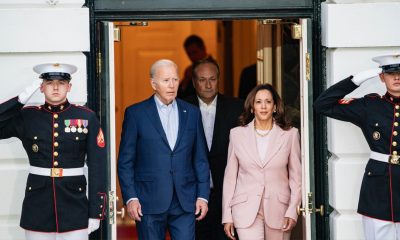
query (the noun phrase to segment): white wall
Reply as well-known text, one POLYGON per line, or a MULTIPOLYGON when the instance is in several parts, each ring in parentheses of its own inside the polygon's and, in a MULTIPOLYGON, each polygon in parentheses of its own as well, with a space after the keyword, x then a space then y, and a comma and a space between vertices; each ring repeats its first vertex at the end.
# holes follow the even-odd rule
POLYGON ((90 47, 89 30, 89 17, 87 8, 52 8, 46 8, 0 9, 0 29, 7 34, 2 34, 0 48, 0 52, 55 52, 88 51, 90 47))
MULTIPOLYGON (((3 102, 17 95, 38 76, 32 70, 33 66, 40 63, 59 62, 74 64, 78 67, 78 72, 74 74, 71 82, 73 86, 69 98, 72 103, 84 104, 87 100, 87 85, 86 56, 81 52, 88 52, 90 47, 89 28, 89 9, 82 7, 85 0, 0 0, 0 28, 2 32, 0 39, 0 102, 3 102)), ((28 165, 27 157, 18 139, 0 140, 0 179, 2 191, 0 209, 0 239, 24 239, 24 232, 19 226, 19 221, 26 180, 28 165)), ((42 104, 44 99, 38 91, 31 100, 29 104, 42 104)))
MULTIPOLYGON (((322 44, 327 48, 326 55, 327 87, 351 75, 369 68, 377 67, 376 63, 370 59, 375 56, 395 53, 400 54, 400 31, 397 25, 400 8, 400 1, 347 1, 330 1, 322 4, 322 44)), ((369 148, 359 128, 349 123, 328 119, 327 123, 328 149, 333 154, 329 162, 329 204, 336 210, 330 215, 331 239, 364 239, 360 215, 356 213, 362 177, 369 153, 369 148)), ((349 96, 354 97, 359 97, 371 92, 384 93, 386 87, 375 77, 364 84, 349 96)))

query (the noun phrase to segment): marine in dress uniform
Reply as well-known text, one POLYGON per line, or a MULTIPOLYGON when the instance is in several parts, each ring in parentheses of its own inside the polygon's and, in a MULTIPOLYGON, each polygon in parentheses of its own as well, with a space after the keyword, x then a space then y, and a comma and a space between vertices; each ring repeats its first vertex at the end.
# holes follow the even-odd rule
POLYGON ((372 58, 381 65, 379 71, 373 69, 349 77, 335 84, 322 93, 314 103, 315 110, 324 115, 340 120, 350 122, 361 128, 371 150, 370 157, 365 169, 359 198, 358 213, 363 215, 364 232, 366 239, 400 239, 400 55, 388 55, 372 58), (346 95, 354 91, 363 81, 378 75, 386 85, 387 91, 382 97, 374 92, 358 99, 343 99, 346 95))
MULTIPOLYGON (((29 159, 30 167, 22 209, 20 226, 26 230, 26 239, 60 239, 57 235, 67 234, 63 239, 88 239, 88 226, 90 232, 98 228, 100 220, 105 217, 106 197, 106 152, 104 136, 98 120, 94 112, 87 108, 69 103, 66 98, 56 105, 49 103, 50 96, 44 89, 44 84, 58 84, 57 81, 70 85, 71 74, 77 70, 75 66, 67 64, 41 64, 34 68, 43 80, 40 89, 45 94, 46 102, 40 106, 23 107, 28 98, 36 91, 37 87, 30 87, 18 96, 0 104, 0 139, 16 137, 21 140, 29 159), (84 173, 84 165, 86 161, 88 168, 88 185, 84 173)), ((59 85, 53 87, 59 89, 59 85)))

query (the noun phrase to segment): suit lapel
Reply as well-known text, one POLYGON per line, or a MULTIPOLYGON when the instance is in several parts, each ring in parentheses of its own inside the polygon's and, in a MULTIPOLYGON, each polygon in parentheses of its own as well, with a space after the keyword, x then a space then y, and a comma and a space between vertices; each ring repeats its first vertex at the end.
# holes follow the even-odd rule
POLYGON ((177 103, 178 111, 179 125, 177 139, 174 147, 174 151, 176 149, 182 137, 184 130, 185 130, 188 116, 187 110, 182 104, 179 99, 176 99, 177 103))
POLYGON ((267 151, 266 156, 263 158, 265 159, 263 162, 263 167, 277 154, 281 147, 284 141, 283 140, 282 136, 284 132, 281 128, 274 123, 273 127, 268 137, 270 138, 269 144, 267 151))
POLYGON ((148 99, 146 110, 146 112, 150 121, 158 132, 162 138, 165 143, 169 146, 169 145, 164 129, 163 129, 160 117, 158 113, 157 107, 155 102, 154 95, 152 97, 148 99))

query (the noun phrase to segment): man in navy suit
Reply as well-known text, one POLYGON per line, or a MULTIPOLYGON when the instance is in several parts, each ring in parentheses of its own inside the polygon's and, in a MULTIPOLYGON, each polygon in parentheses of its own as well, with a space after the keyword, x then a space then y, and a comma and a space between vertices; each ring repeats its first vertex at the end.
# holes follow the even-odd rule
POLYGON ((195 219, 200 220, 204 218, 208 210, 208 201, 210 188, 209 167, 207 157, 207 147, 202 124, 201 114, 198 108, 176 98, 179 83, 178 68, 174 62, 163 59, 155 62, 152 66, 150 72, 151 84, 155 94, 146 100, 128 107, 125 112, 119 155, 118 166, 119 179, 123 197, 129 216, 136 221, 139 239, 148 240, 165 239, 165 233, 168 228, 172 239, 183 240, 195 239, 195 219))

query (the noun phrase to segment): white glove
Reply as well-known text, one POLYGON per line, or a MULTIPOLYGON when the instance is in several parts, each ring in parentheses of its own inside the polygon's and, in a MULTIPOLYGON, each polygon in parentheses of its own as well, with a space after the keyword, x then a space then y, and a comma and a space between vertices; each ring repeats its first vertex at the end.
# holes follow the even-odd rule
POLYGON ((372 68, 374 69, 365 70, 367 71, 360 72, 354 75, 352 80, 354 84, 358 85, 358 86, 362 84, 365 81, 376 76, 382 72, 382 69, 380 68, 372 68))
POLYGON ((36 91, 40 86, 42 82, 42 79, 35 79, 30 86, 26 87, 24 91, 18 95, 19 102, 22 104, 26 104, 30 98, 36 91))
POLYGON ((89 218, 88 227, 88 234, 90 234, 90 233, 95 231, 99 228, 100 224, 100 220, 98 219, 89 218))

